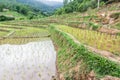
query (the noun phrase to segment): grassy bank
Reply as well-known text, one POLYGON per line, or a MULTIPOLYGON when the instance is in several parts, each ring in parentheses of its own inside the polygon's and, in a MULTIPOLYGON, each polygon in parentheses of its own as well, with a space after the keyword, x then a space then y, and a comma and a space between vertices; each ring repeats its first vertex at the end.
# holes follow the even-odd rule
MULTIPOLYGON (((107 59, 103 58, 103 57, 93 53, 94 52, 91 52, 87 49, 83 46, 85 45, 75 43, 73 39, 72 41, 72 38, 66 34, 67 33, 62 32, 56 28, 55 29, 55 25, 51 25, 50 30, 52 36, 51 36, 56 45, 57 45, 58 49, 58 67, 60 74, 63 73, 67 73, 63 75, 66 80, 70 80, 70 79, 75 77, 73 76, 68 74, 68 72, 72 67, 73 69, 76 65, 80 65, 79 66, 78 72, 82 72, 79 70, 83 68, 79 68, 83 65, 83 62, 86 66, 85 71, 81 70, 84 72, 82 73, 77 73, 80 74, 86 73, 84 74, 90 73, 88 72, 94 70, 96 74, 99 74, 101 76, 109 75, 113 76, 120 77, 120 65, 114 62, 110 61, 107 59), (67 76, 69 75, 70 77, 67 76)), ((72 74, 76 75, 77 74, 73 72, 72 74)))

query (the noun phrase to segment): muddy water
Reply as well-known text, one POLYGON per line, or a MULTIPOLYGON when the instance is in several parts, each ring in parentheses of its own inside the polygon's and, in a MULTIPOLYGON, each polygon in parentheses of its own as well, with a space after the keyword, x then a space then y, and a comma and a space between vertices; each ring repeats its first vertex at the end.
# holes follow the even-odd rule
POLYGON ((4 45, 0 45, 0 80, 51 80, 52 76, 55 76, 56 72, 56 68, 55 64, 56 58, 56 53, 53 46, 52 41, 48 40, 50 41, 46 41, 34 42, 22 45, 7 45, 9 44, 4 45))

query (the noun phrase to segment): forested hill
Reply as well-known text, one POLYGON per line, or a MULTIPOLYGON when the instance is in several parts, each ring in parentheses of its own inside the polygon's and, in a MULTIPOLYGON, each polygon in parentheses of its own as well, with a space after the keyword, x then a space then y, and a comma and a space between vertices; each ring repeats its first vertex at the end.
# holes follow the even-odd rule
POLYGON ((2 21, 4 21, 6 17, 7 16, 11 17, 11 16, 16 19, 18 19, 19 16, 19 19, 23 19, 23 15, 24 16, 28 19, 39 19, 39 18, 52 15, 54 11, 55 10, 63 5, 63 3, 61 2, 50 1, 34 0, 0 0, 0 16, 2 16, 2 21), (22 14, 22 18, 20 17, 22 14), (4 16, 4 20, 3 18, 4 16))
POLYGON ((26 19, 31 19, 40 18, 46 16, 46 14, 44 14, 41 10, 28 5, 23 4, 15 0, 0 0, 0 21, 10 20, 9 19, 11 16, 13 20, 14 19, 21 19, 19 20, 23 19, 21 20, 26 19))
POLYGON ((64 7, 61 8, 56 11, 56 14, 62 14, 66 13, 79 12, 84 12, 88 10, 90 8, 94 9, 95 8, 100 7, 106 4, 109 4, 115 2, 120 2, 120 0, 64 0, 64 7), (98 5, 99 5, 99 6, 98 7, 98 5))
POLYGON ((6 3, 17 4, 18 3, 28 5, 35 8, 39 9, 44 12, 49 12, 50 13, 54 11, 56 9, 64 5, 63 4, 62 2, 49 1, 35 0, 0 0, 0 3, 6 3))
POLYGON ((16 0, 16 1, 21 3, 26 4, 39 9, 45 12, 52 12, 56 9, 62 6, 64 4, 61 2, 49 1, 35 0, 16 0))

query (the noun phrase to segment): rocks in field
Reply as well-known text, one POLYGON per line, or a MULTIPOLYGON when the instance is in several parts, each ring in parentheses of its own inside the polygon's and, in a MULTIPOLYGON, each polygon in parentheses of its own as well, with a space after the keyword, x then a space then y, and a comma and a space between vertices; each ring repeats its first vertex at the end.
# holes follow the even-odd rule
POLYGON ((120 80, 120 78, 118 78, 110 76, 107 76, 101 79, 99 80, 120 80))
POLYGON ((95 79, 95 75, 94 71, 91 71, 88 75, 88 80, 97 80, 95 79))
POLYGON ((111 29, 108 28, 102 27, 97 31, 101 32, 106 33, 113 35, 114 35, 120 32, 120 30, 109 28, 111 29))
POLYGON ((52 76, 52 80, 59 80, 55 77, 57 76, 52 76))

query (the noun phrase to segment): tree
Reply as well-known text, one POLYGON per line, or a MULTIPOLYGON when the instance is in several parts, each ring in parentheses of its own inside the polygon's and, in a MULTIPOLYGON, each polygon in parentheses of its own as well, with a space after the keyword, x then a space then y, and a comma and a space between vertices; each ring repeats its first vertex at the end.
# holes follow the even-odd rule
POLYGON ((54 12, 56 13, 54 14, 60 15, 64 13, 65 13, 65 9, 64 8, 60 8, 54 12))
POLYGON ((98 10, 100 5, 100 0, 98 0, 98 8, 97 6, 98 10))
POLYGON ((4 7, 4 5, 2 4, 0 4, 0 12, 2 12, 4 7))
POLYGON ((73 11, 73 10, 71 6, 66 6, 65 8, 65 12, 68 13, 74 12, 73 11))
POLYGON ((66 4, 67 6, 68 0, 63 0, 64 7, 66 4))

